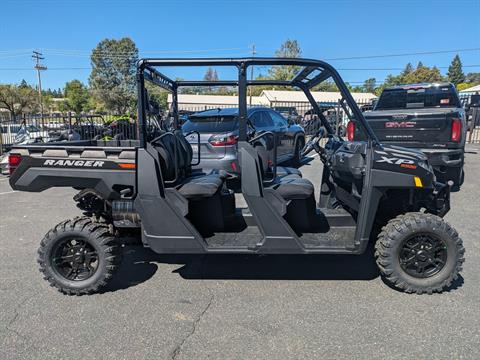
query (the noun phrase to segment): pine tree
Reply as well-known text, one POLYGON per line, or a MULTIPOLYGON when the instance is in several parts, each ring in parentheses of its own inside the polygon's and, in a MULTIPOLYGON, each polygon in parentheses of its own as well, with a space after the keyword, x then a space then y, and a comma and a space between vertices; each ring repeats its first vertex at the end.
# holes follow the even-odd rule
POLYGON ((452 61, 451 64, 448 69, 447 76, 449 81, 455 85, 465 82, 465 73, 464 75, 462 68, 462 64, 459 55, 457 54, 452 61))
POLYGON ((19 86, 21 88, 28 88, 30 87, 26 81, 27 80, 23 79, 22 80, 19 86))
POLYGON ((213 69, 210 67, 209 67, 206 72, 204 76, 204 80, 207 81, 217 81, 219 80, 218 75, 215 69, 213 69))

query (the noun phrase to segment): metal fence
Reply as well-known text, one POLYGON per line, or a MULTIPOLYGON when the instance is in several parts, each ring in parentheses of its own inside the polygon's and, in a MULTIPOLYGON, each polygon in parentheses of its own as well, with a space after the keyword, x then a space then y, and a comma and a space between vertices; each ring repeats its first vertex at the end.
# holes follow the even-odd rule
POLYGON ((133 117, 121 116, 117 116, 109 114, 87 114, 77 115, 70 113, 65 114, 23 115, 19 117, 11 118, 7 116, 0 117, 0 149, 7 150, 14 144, 68 140, 118 139, 122 140, 127 139, 137 139, 137 128, 135 119, 133 117))
MULTIPOLYGON (((84 140, 105 139, 134 140, 138 138, 138 132, 135 118, 131 116, 117 116, 109 114, 90 114, 76 115, 72 113, 43 115, 25 115, 11 119, 4 113, 0 113, 0 152, 7 150, 14 144, 22 142, 44 142, 60 140, 84 140)), ((313 135, 318 129, 320 124, 310 104, 306 102, 275 102, 268 106, 279 112, 291 122, 302 125, 305 129, 307 135, 313 135)), ((339 136, 345 136, 348 119, 338 101, 318 103, 322 111, 339 136)), ((471 103, 470 98, 462 97, 462 103, 465 107, 467 116, 467 142, 474 143, 480 143, 480 108, 471 103)), ((236 105, 218 105, 214 104, 202 105, 191 105, 179 104, 180 122, 185 121, 189 114, 210 109, 234 107, 236 105)), ((372 110, 372 104, 371 100, 356 101, 362 111, 372 110)), ((171 116, 166 112, 161 120, 171 121, 171 116)))

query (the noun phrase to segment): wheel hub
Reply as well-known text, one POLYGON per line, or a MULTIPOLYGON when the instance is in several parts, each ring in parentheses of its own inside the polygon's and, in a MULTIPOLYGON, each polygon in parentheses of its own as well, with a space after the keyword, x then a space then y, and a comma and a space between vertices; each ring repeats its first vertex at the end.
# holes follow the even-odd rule
POLYGON ((445 243, 437 237, 431 234, 417 234, 404 241, 400 248, 399 257, 400 264, 403 270, 411 276, 423 278, 432 276, 438 273, 445 266, 447 255, 447 249, 445 243))
POLYGON ((52 266, 59 275, 69 280, 78 281, 85 280, 92 276, 98 268, 99 257, 97 252, 93 246, 85 240, 72 238, 60 242, 52 251, 52 266))

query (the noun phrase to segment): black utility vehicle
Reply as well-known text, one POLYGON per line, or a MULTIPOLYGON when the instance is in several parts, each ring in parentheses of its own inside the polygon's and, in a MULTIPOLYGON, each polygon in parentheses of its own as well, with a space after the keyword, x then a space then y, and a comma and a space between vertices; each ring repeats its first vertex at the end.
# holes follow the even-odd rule
POLYGON ((69 186, 81 191, 73 198, 85 215, 62 222, 49 231, 41 242, 38 254, 40 269, 51 285, 68 294, 88 294, 99 290, 109 282, 120 263, 122 236, 137 233, 145 246, 158 253, 222 254, 229 253, 256 254, 362 254, 371 240, 375 245, 375 256, 382 276, 394 286, 407 292, 430 293, 443 290, 457 278, 464 260, 464 247, 456 231, 441 218, 449 209, 449 186, 434 181, 434 172, 422 152, 380 144, 336 70, 324 61, 295 58, 218 58, 214 59, 145 59, 138 63, 137 78, 140 137, 139 144, 123 140, 78 142, 69 145, 15 146, 10 155, 11 185, 16 190, 39 191, 58 186, 69 186), (293 86, 303 91, 323 124, 314 141, 309 142, 309 147, 318 153, 323 163, 323 175, 315 198, 315 186, 297 170, 277 167, 274 161, 272 173, 263 173, 257 144, 276 147, 276 136, 271 132, 264 132, 247 140, 247 87, 256 85, 293 86), (242 171, 241 188, 248 207, 236 207, 234 193, 226 187, 224 174, 220 171, 204 173, 192 169, 193 150, 178 127, 177 90, 184 86, 236 86, 239 94, 239 128, 238 151, 242 171), (347 142, 336 136, 309 91, 324 81, 334 81, 342 95, 341 105, 346 113, 365 133, 365 142, 347 142), (231 66, 239 71, 236 79, 219 82, 172 80, 159 72, 159 68, 177 66, 231 66), (144 81, 149 81, 173 93, 174 131, 166 132, 151 127, 157 114, 152 114, 144 81), (248 66, 294 65, 301 69, 291 80, 247 80, 248 66), (323 148, 319 140, 325 136, 329 138, 323 148))
MULTIPOLYGON (((428 157, 429 163, 433 166, 437 180, 444 183, 453 182, 452 190, 459 190, 464 180, 464 152, 467 128, 465 114, 454 85, 450 83, 424 83, 398 86, 387 88, 383 91, 373 110, 365 112, 364 116, 379 139, 384 144, 390 144, 422 150, 428 157)), ((349 128, 349 140, 361 140, 365 138, 360 131, 356 131, 353 121, 349 128)))

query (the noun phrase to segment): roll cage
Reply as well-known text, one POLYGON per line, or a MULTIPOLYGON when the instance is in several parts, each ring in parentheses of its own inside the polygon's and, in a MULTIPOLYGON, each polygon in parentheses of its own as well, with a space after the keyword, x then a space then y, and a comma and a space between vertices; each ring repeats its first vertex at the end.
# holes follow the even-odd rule
POLYGON ((204 87, 219 86, 230 86, 238 88, 239 128, 239 141, 247 141, 247 86, 263 86, 267 85, 288 86, 301 89, 329 135, 335 135, 334 130, 323 114, 318 104, 311 93, 312 88, 331 78, 339 90, 342 97, 340 104, 345 112, 363 128, 368 142, 379 144, 378 139, 367 122, 337 71, 329 64, 319 60, 298 58, 274 58, 260 57, 258 58, 199 58, 177 59, 142 59, 137 64, 138 110, 139 137, 141 147, 145 148, 147 143, 147 125, 145 80, 157 85, 172 94, 172 105, 173 125, 174 129, 179 129, 178 92, 181 87, 200 86, 204 87), (237 67, 239 77, 235 80, 200 81, 196 80, 173 80, 160 72, 158 68, 175 66, 182 67, 195 67, 214 66, 237 67), (247 80, 247 69, 251 66, 297 66, 301 69, 291 80, 247 80))

